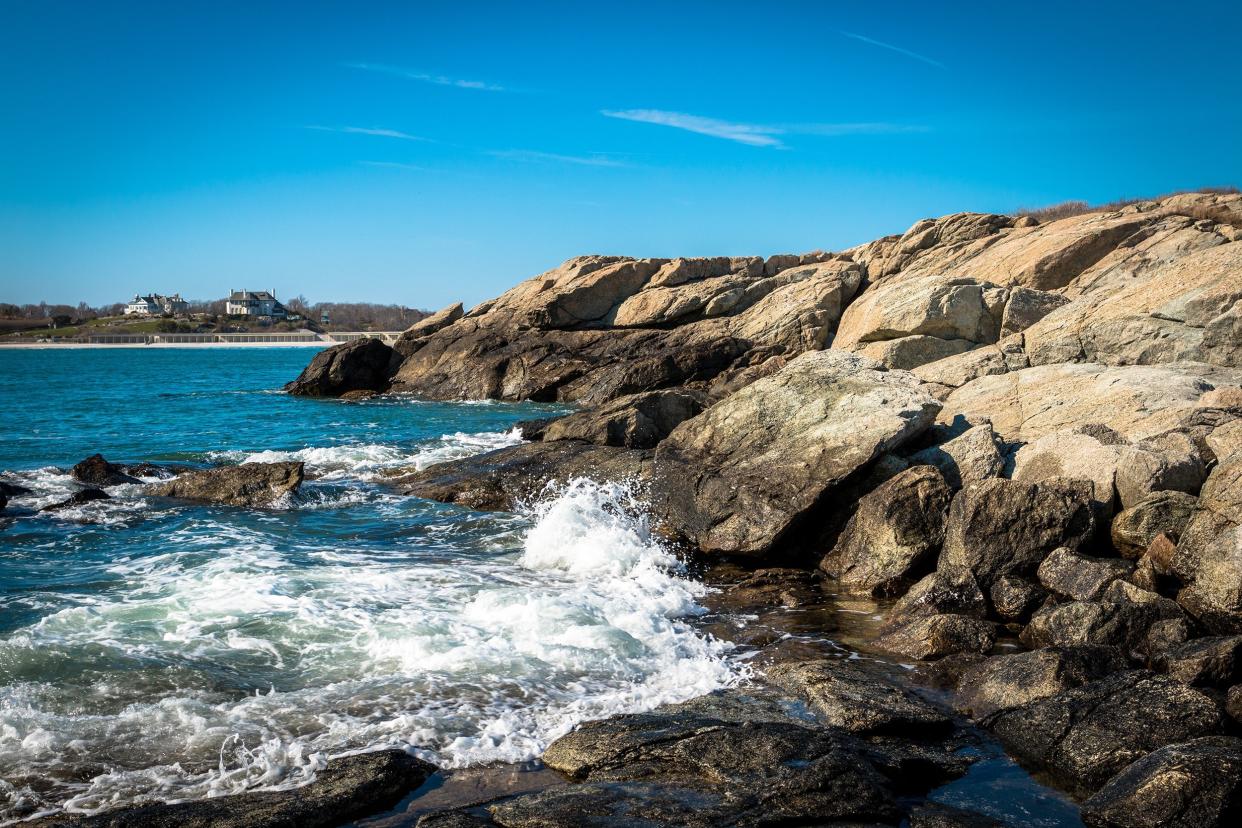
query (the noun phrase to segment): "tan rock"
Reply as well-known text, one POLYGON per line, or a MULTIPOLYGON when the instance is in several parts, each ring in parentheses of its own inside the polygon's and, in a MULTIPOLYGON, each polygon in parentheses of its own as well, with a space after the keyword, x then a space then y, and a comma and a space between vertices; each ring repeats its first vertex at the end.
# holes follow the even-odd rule
POLYGON ((1156 366, 1106 366, 1087 363, 1039 366, 999 375, 982 376, 954 390, 945 400, 939 419, 947 424, 960 415, 970 422, 989 417, 1000 438, 1010 442, 1030 442, 1055 431, 1072 430, 1087 423, 1102 423, 1133 442, 1183 428, 1198 412, 1204 410, 1203 397, 1217 386, 1235 386, 1242 382, 1242 370, 1223 368, 1196 363, 1179 363, 1156 366))

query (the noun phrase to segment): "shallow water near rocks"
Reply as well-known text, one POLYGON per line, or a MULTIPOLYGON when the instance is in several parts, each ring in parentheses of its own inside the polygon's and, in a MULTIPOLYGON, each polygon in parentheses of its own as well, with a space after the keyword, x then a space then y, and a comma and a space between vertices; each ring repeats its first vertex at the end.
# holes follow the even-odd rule
MULTIPOLYGON (((559 778, 536 761, 546 744, 582 720, 649 708, 743 682, 752 668, 753 640, 781 640, 809 651, 852 658, 873 629, 876 607, 846 602, 755 615, 707 608, 708 593, 650 533, 640 505, 626 488, 579 483, 558 487, 517 515, 476 513, 396 495, 382 485, 385 474, 516 443, 515 421, 559 411, 548 405, 433 403, 398 397, 352 403, 295 399, 277 392, 310 358, 312 350, 57 350, 0 351, 0 468, 4 480, 32 488, 0 517, 0 822, 59 809, 91 812, 147 799, 178 800, 305 783, 332 756, 383 746, 408 746, 445 768, 400 808, 362 824, 409 825, 418 814, 546 786, 559 778), (188 505, 143 496, 140 486, 111 488, 112 499, 54 513, 35 511, 75 490, 67 469, 95 451, 116 462, 234 463, 294 459, 305 461, 309 478, 300 495, 268 511, 188 505)), ((1020 825, 1077 825, 1076 810, 997 753, 937 797, 958 804, 983 803, 1020 825)))

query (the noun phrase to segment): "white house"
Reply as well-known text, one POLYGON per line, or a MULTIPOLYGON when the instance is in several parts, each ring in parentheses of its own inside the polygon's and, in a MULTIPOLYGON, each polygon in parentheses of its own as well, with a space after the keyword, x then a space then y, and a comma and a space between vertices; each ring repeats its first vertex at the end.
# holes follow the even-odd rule
POLYGON ((188 303, 177 294, 170 296, 155 294, 143 296, 137 294, 127 303, 124 313, 128 315, 144 315, 179 314, 188 312, 188 303))
POLYGON ((277 300, 273 291, 267 291, 231 290, 226 306, 226 314, 232 316, 248 316, 280 318, 285 318, 288 314, 284 306, 277 300))

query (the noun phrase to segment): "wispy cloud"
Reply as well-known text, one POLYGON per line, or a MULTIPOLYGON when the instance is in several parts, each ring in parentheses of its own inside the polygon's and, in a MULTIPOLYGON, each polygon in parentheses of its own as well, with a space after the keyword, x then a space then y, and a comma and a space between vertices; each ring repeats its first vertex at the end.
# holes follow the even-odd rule
POLYGON ((862 35, 842 30, 840 34, 867 44, 893 51, 942 69, 948 68, 942 63, 932 58, 895 45, 876 40, 862 35))
POLYGON ((430 139, 414 135, 397 130, 384 128, 368 128, 347 126, 343 127, 333 127, 317 125, 309 125, 303 128, 312 130, 385 137, 413 141, 430 142, 430 139))
POLYGON ((498 150, 488 151, 487 154, 495 157, 522 161, 567 163, 577 165, 603 167, 623 167, 628 165, 623 162, 607 156, 599 155, 577 156, 543 152, 539 151, 511 149, 513 150, 498 150))
POLYGON ((724 121, 712 118, 677 112, 647 109, 628 110, 602 110, 601 114, 607 117, 671 127, 753 146, 779 148, 785 146, 777 136, 785 131, 778 127, 724 121))
POLYGON ((430 84, 465 89, 487 91, 505 91, 504 87, 486 82, 438 75, 394 66, 352 62, 343 64, 350 68, 391 75, 407 79, 430 84))
POLYGON ((600 113, 608 117, 672 127, 757 147, 786 148, 782 136, 793 135, 838 136, 896 134, 922 132, 928 131, 926 127, 882 122, 803 123, 771 124, 767 125, 731 122, 683 113, 658 110, 639 109, 618 111, 604 110, 600 113))

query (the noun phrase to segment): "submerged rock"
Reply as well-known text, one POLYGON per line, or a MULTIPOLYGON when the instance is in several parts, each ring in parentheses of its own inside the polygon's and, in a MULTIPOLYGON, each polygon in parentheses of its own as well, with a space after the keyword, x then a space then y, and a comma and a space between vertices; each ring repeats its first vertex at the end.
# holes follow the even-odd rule
POLYGON ((766 552, 835 485, 880 455, 918 434, 930 423, 939 407, 909 373, 885 370, 870 360, 843 352, 824 351, 801 355, 775 374, 755 382, 677 427, 656 451, 652 490, 667 527, 709 553, 761 555, 766 552))
POLYGON ((146 491, 151 495, 193 501, 250 507, 269 507, 282 496, 296 492, 304 480, 304 463, 291 461, 270 463, 249 463, 188 472, 164 483, 150 484, 146 491))
POLYGON ((310 785, 291 790, 247 793, 188 802, 131 807, 92 815, 60 815, 34 820, 23 824, 36 828, 291 828, 329 828, 391 807, 435 772, 435 767, 401 750, 381 750, 332 760, 310 785))
POLYGON ((1236 824, 1242 809, 1242 740, 1217 735, 1163 747, 1136 761, 1108 781, 1105 786, 1083 803, 1082 818, 1090 828, 1223 828, 1236 824))
POLYGON ((137 484, 141 481, 127 473, 123 466, 108 462, 102 455, 97 453, 81 461, 74 466, 71 473, 74 479, 91 486, 98 487, 107 487, 126 484, 137 484))
POLYGON ((330 347, 318 353, 296 379, 285 386, 284 391, 296 396, 319 397, 338 397, 350 392, 362 391, 381 392, 389 388, 390 366, 395 354, 392 348, 377 338, 365 337, 350 342, 330 347))
POLYGON ((45 512, 52 512, 74 507, 98 500, 110 499, 110 495, 101 489, 92 487, 83 489, 75 492, 67 499, 43 507, 38 511, 45 512))

